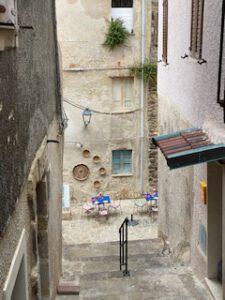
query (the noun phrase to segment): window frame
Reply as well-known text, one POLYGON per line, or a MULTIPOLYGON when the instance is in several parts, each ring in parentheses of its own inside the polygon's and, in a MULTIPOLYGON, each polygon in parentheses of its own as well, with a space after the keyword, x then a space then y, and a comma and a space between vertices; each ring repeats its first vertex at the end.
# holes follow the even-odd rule
POLYGON ((190 42, 190 46, 189 48, 191 57, 197 59, 202 59, 203 38, 204 18, 204 7, 205 1, 203 0, 192 0, 191 13, 191 21, 190 42))
POLYGON ((119 107, 126 108, 124 109, 128 109, 132 107, 134 102, 134 77, 132 76, 127 76, 125 77, 112 77, 112 102, 114 106, 117 106, 116 103, 119 102, 119 107), (127 106, 126 103, 126 80, 131 80, 132 82, 132 98, 130 102, 130 105, 127 106), (116 80, 120 81, 120 92, 121 96, 119 101, 115 101, 114 98, 114 80, 116 80))
POLYGON ((122 175, 123 176, 127 176, 132 175, 133 171, 133 150, 131 149, 114 149, 116 150, 112 150, 112 175, 114 176, 118 176, 122 175), (115 166, 114 160, 116 159, 114 155, 114 154, 119 153, 119 167, 118 172, 116 171, 115 166), (125 152, 130 153, 129 161, 131 162, 127 163, 129 162, 125 162, 125 152), (126 171, 125 165, 126 165, 129 164, 129 171, 126 171))

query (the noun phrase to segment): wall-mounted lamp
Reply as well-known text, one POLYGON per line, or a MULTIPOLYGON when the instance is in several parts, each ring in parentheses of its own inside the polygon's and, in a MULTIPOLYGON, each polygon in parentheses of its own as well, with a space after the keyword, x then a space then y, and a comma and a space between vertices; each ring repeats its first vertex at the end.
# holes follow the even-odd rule
POLYGON ((83 148, 83 144, 79 142, 75 142, 75 146, 78 150, 79 149, 83 148))
POLYGON ((90 123, 92 115, 92 113, 90 109, 89 108, 85 108, 85 109, 82 114, 83 120, 85 127, 87 127, 90 123))

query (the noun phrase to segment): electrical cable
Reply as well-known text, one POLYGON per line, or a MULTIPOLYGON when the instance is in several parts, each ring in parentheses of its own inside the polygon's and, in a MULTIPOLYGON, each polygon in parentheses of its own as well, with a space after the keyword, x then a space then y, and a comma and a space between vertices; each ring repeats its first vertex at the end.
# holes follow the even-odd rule
MULTIPOLYGON (((141 109, 138 108, 130 111, 118 112, 104 112, 93 109, 89 109, 91 110, 91 112, 99 114, 111 115, 118 114, 116 115, 122 114, 126 114, 135 112, 141 109)), ((71 101, 65 98, 62 100, 72 106, 81 110, 85 110, 87 107, 74 103, 71 101)))

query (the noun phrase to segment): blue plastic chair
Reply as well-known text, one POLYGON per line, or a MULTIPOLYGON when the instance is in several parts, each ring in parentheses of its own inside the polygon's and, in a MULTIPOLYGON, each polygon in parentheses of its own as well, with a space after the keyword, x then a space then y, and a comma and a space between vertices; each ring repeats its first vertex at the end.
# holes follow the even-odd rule
POLYGON ((104 195, 103 198, 103 202, 111 203, 111 200, 109 196, 108 195, 104 195))

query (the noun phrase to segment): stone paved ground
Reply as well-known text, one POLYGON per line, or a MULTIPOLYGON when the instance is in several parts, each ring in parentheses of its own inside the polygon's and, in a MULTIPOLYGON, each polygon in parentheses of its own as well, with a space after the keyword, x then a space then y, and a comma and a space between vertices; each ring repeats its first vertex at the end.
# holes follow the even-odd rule
POLYGON ((202 283, 197 279, 189 268, 184 266, 174 265, 171 261, 169 256, 162 256, 161 251, 163 246, 161 240, 156 239, 132 241, 129 244, 129 269, 131 273, 131 277, 123 277, 119 269, 118 243, 114 242, 72 245, 68 245, 64 247, 64 276, 67 280, 76 281, 79 276, 81 292, 79 296, 59 296, 57 300, 63 299, 68 300, 76 299, 83 300, 149 300, 153 299, 168 300, 210 300, 211 298, 202 283))
POLYGON ((143 299, 180 300, 207 300, 211 298, 203 285, 194 275, 188 267, 173 264, 169 256, 162 255, 162 251, 163 245, 161 240, 156 238, 157 226, 155 222, 152 223, 147 214, 140 214, 135 217, 140 220, 140 225, 129 229, 129 234, 132 239, 129 243, 129 269, 132 276, 124 278, 119 270, 118 228, 124 217, 132 211, 132 202, 128 201, 124 201, 123 206, 123 215, 113 216, 107 220, 99 220, 90 216, 84 216, 81 210, 81 206, 73 207, 73 221, 63 221, 63 236, 64 240, 63 251, 63 276, 65 280, 78 282, 80 283, 81 291, 79 296, 58 296, 56 300, 70 300, 74 299, 85 300, 139 300, 143 299))
MULTIPOLYGON (((87 215, 83 210, 83 203, 74 203, 71 208, 72 214, 72 221, 63 221, 63 239, 64 245, 69 245, 87 243, 98 243, 109 242, 118 240, 118 230, 121 224, 126 217, 130 217, 133 211, 134 205, 134 200, 121 200, 122 213, 116 212, 111 211, 107 220, 105 217, 99 217, 97 212, 93 214, 87 215)), ((147 208, 143 209, 145 210, 140 210, 134 214, 134 218, 139 220, 140 224, 137 226, 130 228, 129 233, 129 239, 134 240, 156 238, 157 236, 157 222, 151 218, 148 213, 147 208)))

